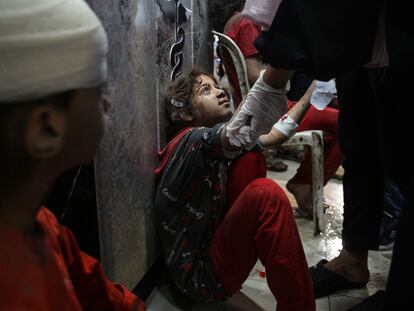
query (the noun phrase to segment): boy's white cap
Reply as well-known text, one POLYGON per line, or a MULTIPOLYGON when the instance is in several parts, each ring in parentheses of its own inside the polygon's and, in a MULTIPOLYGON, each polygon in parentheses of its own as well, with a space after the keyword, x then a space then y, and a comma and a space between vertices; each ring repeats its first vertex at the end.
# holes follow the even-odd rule
POLYGON ((98 86, 106 80, 106 70, 107 38, 102 25, 95 14, 84 0, 0 0, 0 104, 36 99, 68 90, 98 86))

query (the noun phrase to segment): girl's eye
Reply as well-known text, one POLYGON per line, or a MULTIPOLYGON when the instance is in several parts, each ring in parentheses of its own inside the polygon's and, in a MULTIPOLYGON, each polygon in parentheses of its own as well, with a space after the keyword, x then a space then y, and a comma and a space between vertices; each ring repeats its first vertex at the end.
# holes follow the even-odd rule
POLYGON ((209 88, 207 87, 203 87, 201 90, 202 94, 208 94, 209 92, 209 88))

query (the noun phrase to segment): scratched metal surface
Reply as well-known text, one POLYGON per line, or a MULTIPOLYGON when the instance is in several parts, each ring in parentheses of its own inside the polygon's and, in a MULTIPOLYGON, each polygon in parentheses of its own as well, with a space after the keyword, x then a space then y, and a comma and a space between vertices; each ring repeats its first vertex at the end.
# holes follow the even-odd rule
MULTIPOLYGON (((165 144, 164 125, 164 116, 161 105, 163 92, 171 79, 172 65, 170 55, 171 48, 176 42, 176 25, 175 16, 169 17, 161 9, 160 3, 156 1, 126 0, 109 1, 89 0, 91 6, 100 18, 107 32, 109 41, 108 80, 105 92, 111 103, 107 119, 107 129, 95 160, 99 230, 101 249, 101 258, 106 274, 115 281, 122 282, 132 289, 151 266, 158 254, 153 223, 152 201, 154 180, 153 170, 158 164, 156 153, 165 144)), ((199 0, 182 0, 181 5, 192 12, 187 21, 180 23, 186 40, 182 48, 182 62, 180 70, 187 71, 195 63, 208 70, 212 67, 212 41, 208 24, 208 2, 199 0)), ((164 2, 175 2, 175 0, 164 0, 164 2)))

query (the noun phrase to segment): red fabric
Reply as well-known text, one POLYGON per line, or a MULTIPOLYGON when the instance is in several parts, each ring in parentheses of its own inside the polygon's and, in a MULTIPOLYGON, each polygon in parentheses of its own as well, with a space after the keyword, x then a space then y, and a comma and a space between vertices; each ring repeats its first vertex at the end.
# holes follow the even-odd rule
POLYGON ((229 182, 229 189, 241 191, 230 195, 237 198, 230 208, 216 232, 209 249, 209 253, 217 276, 227 292, 231 294, 240 289, 259 257, 265 267, 268 284, 277 301, 277 311, 315 311, 315 300, 307 263, 289 201, 284 192, 276 183, 263 177, 262 165, 265 166, 265 160, 262 154, 256 153, 246 153, 234 162, 235 169, 230 171, 229 182), (256 162, 261 162, 260 166, 256 162))
POLYGON ((226 71, 227 78, 230 84, 230 87, 232 92, 232 96, 234 103, 236 109, 240 104, 242 102, 242 98, 241 91, 236 70, 234 64, 230 55, 227 50, 223 49, 221 53, 220 57, 223 61, 226 71))
POLYGON ((0 310, 64 311, 69 310, 145 310, 145 304, 122 285, 113 284, 104 275, 101 266, 97 260, 80 251, 74 237, 70 231, 59 224, 53 214, 43 207, 36 216, 40 231, 36 235, 27 235, 7 227, 0 227, 0 310))
MULTIPOLYGON (((344 159, 339 147, 337 133, 338 117, 339 111, 336 109, 328 107, 321 111, 312 106, 308 110, 299 125, 297 131, 314 130, 322 130, 324 133, 324 184, 326 184, 334 175, 344 159)), ((304 160, 299 167, 295 175, 290 181, 297 184, 312 184, 312 165, 309 151, 306 155, 304 160)), ((294 106, 295 102, 289 101, 288 104, 288 109, 290 109, 294 106)))
POLYGON ((262 153, 254 152, 248 152, 244 154, 240 158, 233 161, 228 169, 227 176, 228 174, 227 190, 228 206, 232 206, 240 194, 248 184, 252 181, 257 178, 265 178, 267 171, 266 161, 262 153), (248 166, 245 164, 248 163, 248 166))
POLYGON ((158 153, 158 155, 161 160, 160 164, 154 171, 156 179, 158 179, 161 175, 166 165, 167 164, 171 154, 174 150, 176 146, 181 140, 183 136, 189 132, 192 128, 187 128, 182 130, 166 145, 161 152, 158 153))
POLYGON ((259 54, 253 43, 257 39, 261 32, 261 28, 256 24, 250 20, 242 16, 237 11, 229 20, 226 24, 224 29, 224 33, 228 36, 235 41, 245 58, 251 57, 259 54))
MULTIPOLYGON (((253 43, 260 34, 261 30, 259 26, 255 24, 246 18, 242 17, 240 13, 236 12, 229 20, 226 24, 224 30, 225 34, 235 41, 245 58, 251 57, 259 54, 253 43)), ((240 104, 242 99, 237 74, 230 55, 224 49, 222 57, 226 70, 227 77, 233 90, 233 95, 236 107, 240 104)))

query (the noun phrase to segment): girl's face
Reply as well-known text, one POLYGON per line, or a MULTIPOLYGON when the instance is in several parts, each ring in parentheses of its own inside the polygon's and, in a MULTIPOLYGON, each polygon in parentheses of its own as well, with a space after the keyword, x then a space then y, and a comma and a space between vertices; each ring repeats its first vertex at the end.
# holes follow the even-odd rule
POLYGON ((195 122, 197 126, 202 126, 211 127, 219 123, 225 122, 229 121, 232 115, 229 99, 224 89, 208 76, 204 75, 200 75, 197 79, 197 83, 193 87, 193 97, 192 102, 194 109, 195 122))

